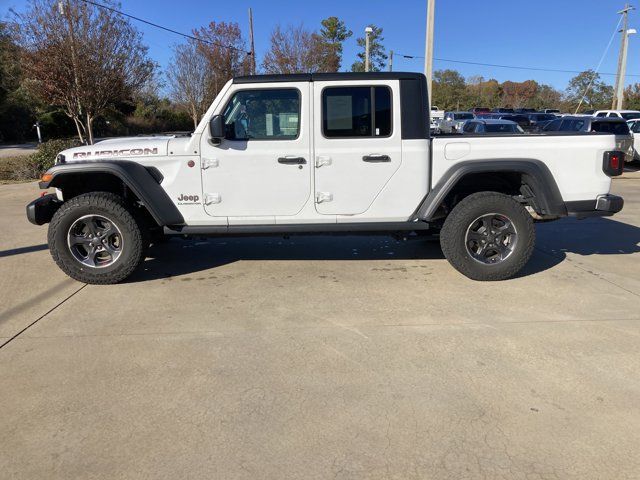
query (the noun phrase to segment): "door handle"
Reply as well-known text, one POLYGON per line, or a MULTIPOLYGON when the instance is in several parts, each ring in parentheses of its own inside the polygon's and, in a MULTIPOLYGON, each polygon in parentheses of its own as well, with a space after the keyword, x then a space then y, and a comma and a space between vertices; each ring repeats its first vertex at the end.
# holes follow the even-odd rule
POLYGON ((367 155, 362 157, 363 161, 371 163, 375 163, 390 162, 391 158, 387 155, 371 154, 372 155, 367 155))
POLYGON ((302 157, 279 157, 278 159, 278 163, 283 164, 294 165, 298 165, 307 164, 306 160, 302 157))

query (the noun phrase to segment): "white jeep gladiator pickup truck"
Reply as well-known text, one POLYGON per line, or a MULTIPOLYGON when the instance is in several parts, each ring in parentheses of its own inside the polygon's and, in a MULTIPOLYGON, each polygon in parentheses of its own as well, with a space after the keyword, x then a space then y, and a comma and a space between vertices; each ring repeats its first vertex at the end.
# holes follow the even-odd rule
POLYGON ((70 276, 85 283, 110 284, 127 278, 143 260, 147 246, 161 235, 218 236, 311 233, 439 233, 444 256, 463 274, 475 280, 503 280, 513 276, 529 261, 535 242, 534 222, 572 215, 580 217, 612 215, 623 208, 623 198, 609 194, 612 176, 622 174, 624 155, 614 135, 571 133, 523 135, 475 135, 430 137, 425 76, 415 73, 384 72, 250 76, 234 78, 225 85, 193 133, 184 137, 166 136, 113 139, 63 151, 41 180, 40 189, 56 188, 27 206, 27 218, 37 226, 49 222, 48 243, 55 262, 70 276))

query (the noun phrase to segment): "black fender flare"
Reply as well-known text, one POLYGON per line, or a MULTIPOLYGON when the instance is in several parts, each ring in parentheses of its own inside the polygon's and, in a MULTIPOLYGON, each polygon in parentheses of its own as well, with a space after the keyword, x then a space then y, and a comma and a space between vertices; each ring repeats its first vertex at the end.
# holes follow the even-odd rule
POLYGON ((539 214, 555 216, 567 216, 567 210, 561 194, 552 173, 544 163, 535 159, 503 159, 499 160, 478 160, 464 161, 456 164, 446 171, 438 182, 425 197, 413 215, 413 219, 427 221, 431 220, 447 195, 461 179, 471 174, 507 172, 512 173, 519 173, 526 177, 527 183, 535 194, 537 204, 540 210, 539 214))
POLYGON ((184 224, 184 218, 178 209, 161 186, 162 176, 158 170, 151 168, 151 170, 136 162, 124 160, 106 160, 102 161, 83 161, 59 164, 49 169, 46 173, 52 177, 47 181, 38 183, 41 189, 60 187, 64 182, 65 177, 80 175, 87 175, 99 173, 112 175, 120 179, 141 201, 155 220, 160 226, 184 224))

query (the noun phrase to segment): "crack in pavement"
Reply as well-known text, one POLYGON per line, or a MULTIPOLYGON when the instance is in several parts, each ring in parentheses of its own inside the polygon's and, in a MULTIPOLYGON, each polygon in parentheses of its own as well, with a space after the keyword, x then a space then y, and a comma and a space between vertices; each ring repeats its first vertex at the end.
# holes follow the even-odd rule
POLYGON ((69 295, 49 310, 25 327, 18 332, 0 345, 0 350, 19 336, 37 323, 52 312, 62 305, 67 301, 78 293, 88 285, 84 284, 69 295))

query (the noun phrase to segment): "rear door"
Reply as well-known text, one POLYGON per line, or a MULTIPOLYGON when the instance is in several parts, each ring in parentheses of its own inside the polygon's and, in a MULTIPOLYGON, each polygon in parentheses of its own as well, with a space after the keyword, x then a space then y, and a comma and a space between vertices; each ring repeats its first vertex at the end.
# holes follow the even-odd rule
POLYGON ((314 82, 314 115, 321 120, 314 123, 315 187, 316 209, 320 214, 335 215, 357 215, 366 211, 402 163, 401 147, 399 81, 380 81, 358 82, 350 81, 337 86, 335 82, 314 82))

